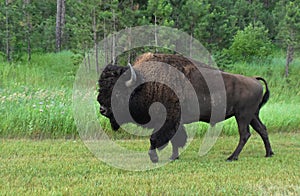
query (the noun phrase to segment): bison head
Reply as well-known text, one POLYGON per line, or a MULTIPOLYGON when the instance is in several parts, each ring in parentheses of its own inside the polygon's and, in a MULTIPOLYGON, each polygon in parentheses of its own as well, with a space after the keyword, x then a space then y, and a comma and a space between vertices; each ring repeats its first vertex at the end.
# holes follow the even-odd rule
POLYGON ((112 95, 112 92, 115 85, 118 80, 122 74, 127 74, 127 76, 121 78, 125 78, 124 83, 123 81, 124 87, 122 90, 126 91, 127 88, 133 86, 136 81, 136 74, 132 66, 129 63, 129 67, 123 67, 109 64, 105 68, 102 73, 98 82, 99 88, 99 93, 97 99, 97 100, 100 105, 100 113, 104 116, 110 119, 110 123, 113 130, 118 130, 120 126, 119 123, 126 123, 124 122, 117 122, 115 119, 112 109, 111 104, 112 96, 121 96, 116 98, 119 100, 118 105, 118 106, 115 107, 121 107, 125 104, 122 102, 127 101, 122 99, 122 94, 116 94, 112 95), (130 68, 130 72, 125 72, 130 68))

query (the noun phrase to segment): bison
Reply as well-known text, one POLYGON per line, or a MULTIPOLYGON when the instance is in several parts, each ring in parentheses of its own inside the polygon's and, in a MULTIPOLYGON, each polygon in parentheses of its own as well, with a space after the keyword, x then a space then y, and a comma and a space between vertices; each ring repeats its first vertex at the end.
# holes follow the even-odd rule
MULTIPOLYGON (((270 144, 266 127, 261 121, 259 117, 259 113, 262 106, 268 101, 270 93, 267 83, 262 77, 247 77, 242 75, 227 73, 216 69, 203 63, 193 61, 181 55, 175 54, 162 54, 146 53, 141 55, 135 60, 134 64, 125 67, 111 64, 107 65, 103 71, 98 82, 99 88, 99 93, 97 99, 100 105, 100 113, 109 119, 113 130, 118 130, 121 124, 131 122, 149 127, 154 129, 150 138, 150 148, 148 153, 152 162, 157 162, 158 160, 156 149, 162 149, 171 141, 173 151, 170 159, 174 160, 179 158, 178 149, 186 144, 187 140, 187 134, 183 125, 189 123, 199 121, 203 121, 209 123, 213 126, 220 121, 227 119, 234 116, 237 122, 240 139, 235 151, 228 157, 227 161, 237 160, 240 153, 250 136, 249 125, 260 135, 264 143, 267 157, 273 156, 273 152, 270 144), (213 98, 212 94, 217 93, 218 88, 212 93, 203 75, 207 73, 212 79, 215 74, 220 74, 225 89, 226 105, 224 111, 220 111, 225 116, 212 120, 212 108, 216 98, 213 98), (158 127, 155 123, 149 124, 151 118, 155 118, 155 115, 151 115, 149 109, 152 104, 158 102, 164 105, 166 114, 163 125, 158 127), (179 71, 191 84, 196 95, 198 106, 189 105, 192 94, 185 88, 186 84, 181 81, 182 75, 171 74, 167 74, 169 67, 160 66, 160 63, 165 63, 179 71), (171 87, 160 82, 142 82, 141 85, 133 86, 140 81, 148 81, 154 77, 159 78, 165 81, 171 81, 184 96, 180 99, 171 87), (199 107, 200 114, 197 116, 189 115, 181 116, 182 113, 189 114, 191 107, 199 107), (121 86, 119 92, 113 93, 113 89, 118 80, 121 86), (117 100, 116 105, 118 109, 118 114, 114 113, 112 106, 112 100, 117 100), (265 93, 263 93, 263 86, 259 81, 263 82, 265 86, 265 93), (123 117, 120 119, 116 120, 116 115, 123 117), (127 112, 121 113, 129 109, 130 115, 127 112), (129 98, 126 98, 125 94, 129 94, 129 98), (126 101, 130 102, 126 106, 126 101), (185 104, 183 108, 181 104, 185 104)), ((156 111, 158 115, 162 111, 156 111)))

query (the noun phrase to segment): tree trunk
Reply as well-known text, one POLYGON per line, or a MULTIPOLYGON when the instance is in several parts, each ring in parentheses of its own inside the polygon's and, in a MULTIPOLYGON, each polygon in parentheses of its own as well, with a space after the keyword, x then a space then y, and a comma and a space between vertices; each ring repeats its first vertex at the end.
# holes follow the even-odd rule
POLYGON ((113 25, 114 31, 112 35, 112 56, 111 54, 112 59, 110 60, 112 60, 112 64, 115 64, 116 57, 115 50, 115 46, 116 48, 115 43, 115 37, 116 25, 115 12, 113 9, 113 25))
POLYGON ((156 25, 157 21, 157 18, 155 14, 154 13, 154 18, 155 22, 154 20, 155 25, 154 23, 155 33, 154 31, 155 35, 154 34, 155 42, 155 51, 157 54, 158 50, 157 48, 158 46, 157 30, 157 23, 156 25))
POLYGON ((293 61, 294 47, 292 45, 288 45, 287 48, 286 60, 285 71, 285 77, 288 77, 289 73, 289 66, 292 61, 293 61))
POLYGON ((61 20, 61 25, 60 23, 61 27, 61 44, 63 43, 64 37, 64 32, 65 22, 66 6, 66 0, 62 0, 62 5, 61 20))
POLYGON ((105 63, 106 66, 108 64, 109 60, 108 58, 109 54, 107 51, 108 46, 107 48, 108 43, 107 45, 106 30, 106 21, 104 17, 103 28, 103 33, 104 31, 103 35, 104 45, 103 43, 104 47, 103 45, 104 49, 105 63))
MULTIPOLYGON (((135 55, 135 53, 132 49, 131 51, 132 43, 132 27, 131 24, 128 30, 129 31, 128 42, 128 49, 126 49, 130 51, 128 51, 127 62, 127 66, 130 62, 131 64, 131 60, 135 55)), ((131 11, 139 10, 139 4, 138 2, 135 6, 134 1, 135 0, 130 0, 131 11)))
POLYGON ((134 10, 134 5, 133 0, 130 0, 131 8, 131 10, 134 10))
POLYGON ((61 51, 62 43, 63 29, 65 21, 65 0, 57 0, 57 7, 56 24, 56 52, 57 52, 61 51))
POLYGON ((31 38, 30 38, 32 27, 31 23, 31 19, 30 15, 27 11, 27 8, 30 3, 30 0, 24 0, 23 4, 24 6, 24 15, 26 22, 26 32, 27 48, 27 53, 28 57, 27 60, 30 61, 31 59, 31 38))
POLYGON ((87 65, 88 63, 87 67, 88 65, 87 70, 90 71, 91 64, 90 59, 90 53, 88 51, 87 56, 87 65))
POLYGON ((56 23, 56 52, 59 52, 61 49, 61 24, 60 26, 61 22, 61 15, 62 9, 61 4, 62 0, 57 0, 57 8, 56 23))
POLYGON ((131 29, 132 31, 131 27, 129 27, 129 31, 128 42, 128 49, 129 51, 127 59, 127 63, 130 63, 131 61, 131 52, 132 38, 132 33, 131 29))
POLYGON ((10 38, 11 34, 10 36, 9 20, 8 8, 9 6, 9 0, 6 0, 5 4, 6 6, 6 14, 5 12, 6 16, 6 57, 8 62, 12 61, 11 60, 11 51, 10 38))
POLYGON ((93 30, 94 46, 95 58, 95 62, 96 70, 98 74, 100 73, 98 59, 98 52, 97 37, 97 29, 96 14, 95 7, 93 10, 93 30))
POLYGON ((111 60, 112 64, 115 64, 115 32, 113 32, 112 36, 112 40, 111 55, 111 60))
POLYGON ((264 0, 264 6, 267 8, 269 8, 270 3, 269 0, 264 0))
POLYGON ((190 36, 189 47, 189 57, 192 58, 193 44, 193 37, 192 32, 190 36))

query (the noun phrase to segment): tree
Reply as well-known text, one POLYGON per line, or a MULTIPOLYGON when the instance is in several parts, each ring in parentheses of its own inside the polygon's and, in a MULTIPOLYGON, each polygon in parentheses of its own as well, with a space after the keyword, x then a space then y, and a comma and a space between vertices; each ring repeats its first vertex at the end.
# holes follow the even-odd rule
MULTIPOLYGON (((29 13, 31 26, 30 36, 31 52, 33 53, 37 52, 41 53, 50 52, 55 52, 56 50, 55 38, 56 34, 55 35, 56 27, 56 23, 57 1, 30 1, 30 3, 27 12, 29 13)), ((26 36, 23 32, 23 38, 21 39, 25 48, 22 49, 22 53, 26 51, 26 36)), ((26 29, 26 22, 23 18, 24 25, 22 29, 26 29)))
POLYGON ((289 73, 289 66, 290 64, 293 60, 294 52, 296 48, 300 43, 300 1, 298 0, 297 0, 292 2, 288 2, 285 7, 285 13, 282 19, 279 24, 279 29, 278 38, 283 41, 283 46, 286 47, 286 55, 285 72, 285 76, 288 77, 289 73))
MULTIPOLYGON (((117 31, 135 26, 146 25, 152 24, 173 27, 185 31, 203 43, 207 48, 215 53, 230 46, 237 31, 245 29, 250 24, 255 24, 261 21, 269 32, 268 36, 273 40, 278 35, 278 31, 284 32, 276 26, 284 26, 282 21, 286 14, 286 6, 291 2, 299 5, 299 0, 281 0, 276 4, 274 0, 266 0, 262 1, 256 0, 231 0, 227 1, 217 0, 199 0, 195 1, 189 0, 112 0, 91 1, 87 0, 61 0, 43 1, 21 0, 6 0, 0 2, 0 38, 0 53, 10 61, 17 60, 26 53, 29 60, 32 52, 53 52, 66 49, 82 53, 88 49, 93 47, 97 41, 110 34, 114 31, 117 31)), ((190 45, 191 49, 193 46, 193 42, 185 43, 190 45)), ((153 40, 159 42, 158 38, 153 36, 153 40)), ((112 40, 106 46, 113 46, 112 40)))
POLYGON ((234 37, 233 42, 229 49, 226 51, 232 59, 234 61, 246 61, 250 62, 256 60, 254 61, 258 61, 265 62, 272 53, 272 45, 271 41, 268 37, 268 32, 265 28, 262 23, 259 23, 255 24, 251 24, 243 30, 239 30, 237 33, 234 37))
POLYGON ((181 28, 182 26, 181 17, 183 5, 185 4, 185 0, 170 0, 170 3, 172 7, 172 12, 171 16, 174 22, 174 27, 177 28, 181 28))
POLYGON ((12 61, 11 60, 11 46, 10 42, 11 36, 9 20, 10 19, 9 12, 9 2, 10 4, 9 0, 6 0, 5 3, 6 10, 5 11, 6 30, 6 57, 8 62, 12 61))
POLYGON ((24 0, 23 4, 23 8, 25 21, 25 32, 26 30, 25 34, 27 35, 25 35, 27 42, 27 50, 28 58, 27 58, 29 62, 31 59, 31 37, 30 37, 32 29, 31 21, 31 17, 30 13, 28 9, 30 5, 30 0, 24 0))
POLYGON ((56 51, 59 52, 61 50, 62 44, 63 30, 65 22, 65 0, 57 0, 57 7, 56 24, 56 51))
POLYGON ((214 0, 210 0, 209 3, 210 3, 207 21, 208 24, 206 28, 206 32, 208 32, 205 38, 205 40, 208 44, 209 49, 213 51, 220 50, 223 48, 226 48, 230 46, 233 35, 239 30, 236 24, 235 23, 237 17, 236 16, 232 14, 232 9, 234 5, 234 1, 214 0))
MULTIPOLYGON (((148 0, 147 12, 151 18, 151 20, 150 18, 151 23, 155 25, 155 36, 154 34, 155 45, 158 46, 158 40, 156 27, 157 25, 166 26, 173 26, 174 22, 171 17, 172 11, 172 7, 169 1, 167 0, 148 0)), ((157 49, 155 49, 156 51, 157 53, 157 49)))
POLYGON ((193 35, 197 34, 196 37, 201 40, 205 34, 205 30, 208 24, 207 23, 207 18, 209 11, 209 9, 210 5, 205 3, 203 0, 199 1, 187 0, 184 5, 183 4, 181 15, 180 13, 181 28, 191 35, 193 35), (197 31, 199 32, 194 32, 197 31))
POLYGON ((5 23, 4 28, 5 36, 4 34, 6 59, 9 63, 15 59, 19 59, 15 57, 21 57, 16 55, 20 55, 22 47, 22 43, 21 39, 23 38, 23 32, 22 22, 23 18, 22 11, 22 5, 23 1, 21 0, 11 1, 13 0, 6 0, 5 3, 4 15, 5 23))
POLYGON ((151 18, 152 24, 164 26, 173 26, 174 22, 171 17, 172 13, 172 7, 169 1, 167 0, 148 0, 148 2, 147 11, 151 18))

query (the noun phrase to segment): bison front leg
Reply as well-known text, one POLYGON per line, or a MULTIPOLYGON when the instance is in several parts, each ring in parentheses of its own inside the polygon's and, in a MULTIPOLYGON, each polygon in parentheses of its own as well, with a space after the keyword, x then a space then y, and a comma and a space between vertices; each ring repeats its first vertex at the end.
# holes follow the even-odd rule
POLYGON ((157 163, 158 162, 158 158, 157 154, 156 149, 152 149, 151 146, 148 152, 148 156, 149 154, 150 159, 153 163, 157 163))
POLYGON ((187 141, 187 134, 185 129, 181 124, 175 134, 171 140, 172 146, 172 157, 171 155, 170 160, 174 160, 179 159, 179 147, 184 147, 187 141))
POLYGON ((176 146, 172 145, 172 154, 170 158, 168 158, 172 161, 178 159, 179 159, 179 150, 178 146, 176 146))
POLYGON ((157 163, 158 161, 158 156, 156 151, 157 145, 156 147, 157 142, 156 135, 155 133, 151 135, 150 140, 150 148, 148 152, 148 154, 150 158, 150 159, 153 163, 157 163))
POLYGON ((173 154, 171 158, 175 159, 178 158, 178 146, 179 148, 181 143, 182 143, 178 137, 183 134, 178 134, 178 136, 175 136, 176 130, 174 127, 174 123, 167 122, 157 131, 158 130, 154 130, 150 138, 150 143, 151 145, 148 153, 150 157, 151 161, 155 163, 158 162, 158 157, 156 152, 156 148, 157 149, 161 150, 165 148, 170 140, 173 140, 172 145, 173 143, 173 154))

